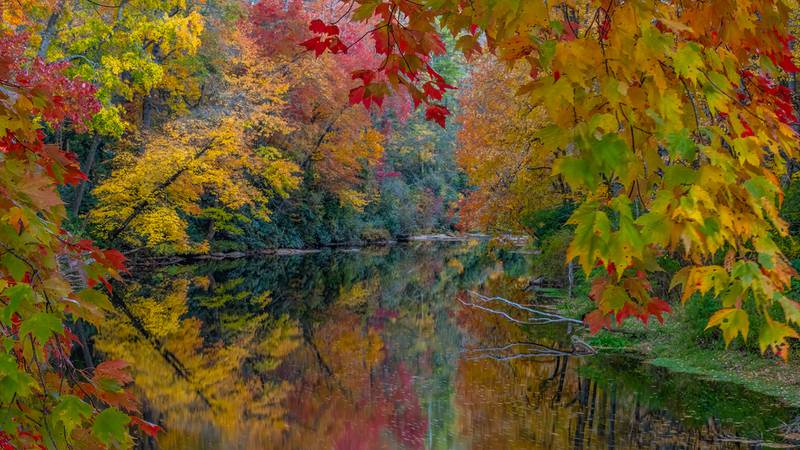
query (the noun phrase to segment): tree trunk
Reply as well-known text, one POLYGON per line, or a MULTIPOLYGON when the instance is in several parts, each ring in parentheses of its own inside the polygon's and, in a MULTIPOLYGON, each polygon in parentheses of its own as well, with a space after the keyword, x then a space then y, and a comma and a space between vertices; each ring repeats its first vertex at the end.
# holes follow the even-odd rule
POLYGON ((51 14, 48 19, 45 27, 41 35, 41 42, 37 53, 37 57, 44 59, 46 55, 53 38, 55 35, 57 23, 63 11, 66 0, 58 0, 51 14))
POLYGON ((149 195, 138 202, 133 208, 132 212, 114 229, 108 234, 107 239, 110 243, 114 243, 121 233, 126 230, 132 221, 149 206, 152 200, 152 196, 163 191, 173 183, 185 172, 191 167, 191 163, 201 157, 210 149, 214 146, 215 142, 213 139, 195 154, 193 159, 184 166, 180 168, 164 181, 155 187, 155 188, 149 195))
MULTIPOLYGON (((89 177, 95 161, 97 152, 101 141, 101 138, 99 134, 95 133, 93 137, 91 145, 86 160, 82 169, 85 174, 89 177)), ((79 215, 81 204, 90 180, 88 180, 80 183, 76 192, 73 207, 73 213, 76 218, 79 215)))
POLYGON ((567 267, 568 287, 568 299, 572 299, 573 295, 574 279, 574 260, 570 260, 567 267))
POLYGON ((151 89, 148 94, 144 96, 142 103, 142 130, 150 130, 152 123, 152 115, 154 106, 153 101, 153 92, 151 89))
POLYGON ((78 337, 80 341, 83 358, 85 363, 88 368, 93 368, 95 367, 91 353, 88 344, 88 339, 86 331, 84 322, 82 320, 78 320, 76 324, 76 328, 78 333, 78 337))
POLYGON ((216 228, 214 219, 210 219, 206 235, 206 240, 210 242, 211 242, 214 237, 216 233, 216 228))

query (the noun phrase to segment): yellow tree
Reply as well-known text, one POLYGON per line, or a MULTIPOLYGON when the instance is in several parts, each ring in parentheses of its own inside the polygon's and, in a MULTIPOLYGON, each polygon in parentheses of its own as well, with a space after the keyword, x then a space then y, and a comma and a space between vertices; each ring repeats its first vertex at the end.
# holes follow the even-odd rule
POLYGON ((267 61, 260 60, 252 50, 252 43, 239 35, 238 55, 232 59, 213 102, 187 116, 168 123, 161 130, 145 135, 141 154, 137 145, 119 152, 114 161, 114 172, 94 190, 100 205, 89 214, 91 222, 101 234, 111 241, 120 240, 131 246, 152 248, 162 252, 175 251, 204 251, 208 247, 203 243, 191 243, 187 230, 187 218, 204 217, 214 219, 217 225, 229 224, 241 208, 249 206, 252 216, 268 219, 267 203, 274 195, 285 196, 298 184, 297 165, 285 159, 276 148, 262 143, 264 136, 288 132, 289 126, 281 116, 287 85, 267 61))

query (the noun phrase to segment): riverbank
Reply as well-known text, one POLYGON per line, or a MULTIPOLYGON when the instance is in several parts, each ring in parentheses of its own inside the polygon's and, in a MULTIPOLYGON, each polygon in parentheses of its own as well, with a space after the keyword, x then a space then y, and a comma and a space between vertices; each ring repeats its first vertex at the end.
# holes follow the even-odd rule
MULTIPOLYGON (((331 243, 317 247, 299 248, 271 248, 244 250, 220 251, 205 253, 191 253, 157 256, 148 256, 140 258, 132 257, 133 265, 156 266, 174 264, 190 263, 198 261, 236 259, 263 256, 283 256, 300 255, 316 253, 326 250, 344 251, 348 252, 359 251, 363 248, 392 246, 399 243, 414 242, 462 242, 478 240, 483 241, 493 239, 490 235, 478 233, 472 233, 452 234, 438 233, 436 234, 426 234, 399 236, 395 239, 343 242, 331 243)), ((515 246, 523 246, 529 238, 521 236, 506 235, 493 238, 515 246)))
MULTIPOLYGON (((800 352, 791 353, 788 363, 773 356, 763 356, 749 349, 735 348, 725 349, 723 343, 692 316, 685 306, 678 305, 666 316, 663 324, 653 320, 646 326, 636 320, 627 319, 612 331, 604 330, 593 336, 586 332, 585 339, 601 353, 628 353, 643 358, 646 363, 676 372, 693 374, 709 380, 739 384, 753 391, 773 396, 794 407, 800 408, 800 352)), ((584 297, 569 299, 564 296, 556 298, 556 309, 566 317, 579 318, 593 307, 592 302, 584 297)))

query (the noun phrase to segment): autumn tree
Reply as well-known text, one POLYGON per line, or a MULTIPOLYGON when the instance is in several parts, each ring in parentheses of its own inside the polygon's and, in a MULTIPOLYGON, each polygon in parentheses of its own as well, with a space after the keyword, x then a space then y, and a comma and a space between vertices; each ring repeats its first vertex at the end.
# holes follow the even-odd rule
POLYGON ((287 85, 267 61, 260 61, 248 38, 240 34, 236 51, 213 99, 192 114, 167 123, 157 132, 145 135, 143 152, 136 146, 125 151, 120 151, 114 161, 115 171, 94 190, 100 205, 90 213, 90 219, 98 233, 109 241, 164 252, 207 251, 208 242, 193 243, 187 231, 188 219, 192 217, 209 221, 207 239, 217 230, 238 233, 237 220, 249 220, 241 215, 242 208, 248 207, 250 217, 268 220, 268 204, 273 196, 285 196, 298 185, 298 166, 286 159, 279 150, 265 142, 270 135, 289 131, 289 125, 281 116, 287 85))
MULTIPOLYGON (((306 173, 305 182, 311 187, 329 192, 344 206, 360 211, 372 200, 367 188, 366 171, 378 165, 383 154, 383 135, 374 127, 369 111, 350 107, 348 101, 350 89, 354 86, 348 71, 362 61, 374 59, 367 46, 356 44, 344 61, 327 56, 318 59, 302 52, 302 48, 286 37, 306 38, 312 34, 307 30, 307 22, 317 14, 326 12, 325 2, 304 3, 292 0, 284 9, 284 2, 268 0, 255 5, 250 16, 250 34, 260 47, 261 55, 283 65, 288 85, 286 119, 292 126, 292 132, 271 136, 270 143, 289 152, 306 173)), ((362 30, 360 26, 351 25, 343 31, 355 37, 362 30)))
POLYGON ((475 61, 469 80, 469 84, 459 96, 461 110, 456 118, 459 125, 457 160, 475 187, 461 206, 461 227, 475 226, 501 231, 525 231, 534 235, 535 230, 528 228, 522 220, 532 212, 557 205, 571 197, 562 179, 549 177, 553 162, 559 155, 554 149, 545 147, 536 135, 546 124, 543 106, 531 102, 507 87, 526 83, 530 75, 519 65, 511 69, 491 55, 475 61))
MULTIPOLYGON (((154 118, 168 116, 172 113, 184 111, 201 96, 201 84, 205 70, 197 56, 205 26, 205 20, 194 2, 147 2, 134 0, 108 4, 77 0, 62 0, 54 2, 20 2, 22 16, 17 21, 31 32, 31 50, 48 62, 70 61, 66 74, 69 78, 78 77, 96 86, 95 96, 102 105, 87 124, 86 137, 70 136, 67 130, 59 130, 58 139, 72 144, 72 148, 82 157, 81 168, 91 177, 97 170, 105 147, 112 148, 115 140, 141 129, 148 129, 155 123, 154 118)), ((86 206, 84 201, 93 179, 77 184, 69 199, 73 214, 77 216, 86 206)))

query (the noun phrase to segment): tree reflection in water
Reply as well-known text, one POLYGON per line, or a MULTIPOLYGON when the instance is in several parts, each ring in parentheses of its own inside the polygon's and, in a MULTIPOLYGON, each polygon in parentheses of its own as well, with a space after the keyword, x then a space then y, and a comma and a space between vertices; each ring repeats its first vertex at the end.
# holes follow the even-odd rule
MULTIPOLYGON (((273 257, 164 268, 148 278, 130 281, 119 295, 129 314, 120 313, 94 335, 94 351, 130 361, 138 371, 134 377, 146 416, 165 428, 157 446, 166 449, 240 449, 525 448, 559 449, 710 448, 749 448, 744 439, 770 438, 769 430, 792 418, 792 412, 772 400, 729 385, 709 383, 685 376, 672 376, 629 359, 601 355, 578 358, 574 354, 584 354, 571 336, 576 324, 556 323, 522 326, 499 315, 462 305, 471 289, 489 296, 499 295, 517 304, 543 303, 532 297, 525 255, 487 250, 484 244, 472 243, 422 244, 348 252, 329 251, 312 255, 273 257)), ((155 443, 141 438, 140 448, 155 447, 155 443)))

